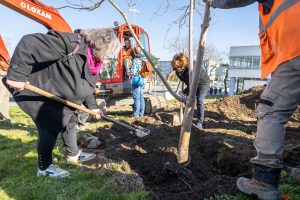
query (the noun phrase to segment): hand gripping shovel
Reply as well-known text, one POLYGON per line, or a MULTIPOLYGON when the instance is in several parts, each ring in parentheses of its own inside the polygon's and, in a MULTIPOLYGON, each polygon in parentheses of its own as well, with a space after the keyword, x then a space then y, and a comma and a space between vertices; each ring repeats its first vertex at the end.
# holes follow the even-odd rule
MULTIPOLYGON (((97 113, 91 110, 77 104, 73 103, 69 101, 56 96, 55 95, 36 87, 31 85, 28 83, 26 83, 24 87, 25 89, 30 91, 58 102, 70 107, 77 109, 95 116, 97 115, 97 113)), ((103 119, 110 122, 125 128, 131 131, 133 131, 134 134, 139 137, 143 137, 147 136, 150 132, 150 130, 145 128, 140 128, 138 129, 123 123, 119 121, 117 121, 107 116, 102 116, 103 119)))

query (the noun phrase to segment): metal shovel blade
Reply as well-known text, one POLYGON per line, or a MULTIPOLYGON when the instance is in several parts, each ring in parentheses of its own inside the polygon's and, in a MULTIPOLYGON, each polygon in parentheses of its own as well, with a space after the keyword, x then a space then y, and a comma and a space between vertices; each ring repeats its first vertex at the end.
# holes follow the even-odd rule
POLYGON ((140 128, 135 130, 135 135, 142 138, 143 137, 144 137, 150 134, 150 130, 145 128, 140 128))

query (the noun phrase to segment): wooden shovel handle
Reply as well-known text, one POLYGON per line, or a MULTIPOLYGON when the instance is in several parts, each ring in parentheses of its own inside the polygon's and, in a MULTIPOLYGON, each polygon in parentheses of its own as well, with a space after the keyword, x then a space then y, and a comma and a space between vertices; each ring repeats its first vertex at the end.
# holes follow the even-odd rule
MULTIPOLYGON (((25 83, 24 87, 25 89, 38 94, 42 96, 44 96, 50 99, 61 103, 65 105, 90 114, 94 116, 98 115, 99 114, 95 112, 89 109, 88 109, 82 105, 82 106, 69 101, 56 96, 55 95, 41 89, 37 87, 33 86, 28 83, 25 83)), ((104 120, 108 121, 123 127, 128 129, 132 131, 137 131, 137 129, 133 127, 116 120, 113 119, 107 116, 101 116, 104 120)))
POLYGON ((99 114, 91 110, 79 105, 69 101, 56 96, 55 95, 41 89, 31 85, 29 83, 25 83, 24 89, 25 87, 25 89, 38 94, 42 96, 44 96, 48 98, 61 103, 67 106, 69 106, 73 108, 77 109, 90 114, 94 116, 98 115, 99 114))

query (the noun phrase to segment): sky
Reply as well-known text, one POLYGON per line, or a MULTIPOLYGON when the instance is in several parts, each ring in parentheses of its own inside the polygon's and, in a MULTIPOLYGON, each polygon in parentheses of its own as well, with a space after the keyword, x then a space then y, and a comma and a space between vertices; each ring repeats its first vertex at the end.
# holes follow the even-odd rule
MULTIPOLYGON (((189 2, 186 0, 169 0, 172 6, 164 13, 165 3, 161 4, 162 0, 136 0, 136 8, 141 12, 135 15, 135 20, 133 14, 129 12, 126 0, 114 0, 125 12, 131 23, 135 23, 143 28, 148 34, 150 39, 151 53, 162 60, 170 60, 174 54, 169 47, 171 43, 176 43, 178 36, 179 30, 176 25, 173 25, 171 31, 167 32, 170 25, 176 19, 180 16, 180 12, 175 9, 175 5, 180 6, 189 2)), ((259 45, 258 34, 258 16, 257 5, 256 3, 247 7, 227 10, 216 9, 212 9, 211 17, 211 21, 208 32, 207 40, 207 44, 213 45, 219 51, 228 54, 231 46, 259 45)), ((44 33, 48 30, 42 25, 0 4, 0 26, 1 28, 0 33, 11 55, 15 47, 23 35, 37 32, 44 33)), ((107 0, 99 8, 91 12, 85 11, 80 11, 68 8, 59 10, 60 13, 69 24, 73 30, 80 28, 94 28, 112 26, 114 21, 118 21, 121 25, 124 21, 120 14, 111 6, 107 0)), ((200 28, 202 21, 201 16, 197 15, 194 18, 194 38, 198 39, 200 35, 200 28)), ((69 4, 64 0, 43 0, 42 2, 57 8, 69 4)), ((180 29, 180 34, 182 38, 186 38, 188 34, 188 27, 184 27, 180 29)), ((77 0, 72 0, 73 3, 80 2, 77 0)))

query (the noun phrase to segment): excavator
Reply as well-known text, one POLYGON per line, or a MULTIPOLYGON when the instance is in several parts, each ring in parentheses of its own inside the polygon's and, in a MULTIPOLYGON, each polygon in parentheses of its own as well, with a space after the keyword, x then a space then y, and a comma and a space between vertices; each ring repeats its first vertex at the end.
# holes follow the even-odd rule
MULTIPOLYGON (((131 86, 129 78, 126 74, 125 69, 123 66, 122 54, 122 50, 120 50, 119 54, 105 60, 100 75, 100 79, 97 85, 96 94, 98 104, 102 107, 116 105, 131 104, 133 101, 131 97, 131 86)), ((56 9, 37 0, 0 0, 0 4, 1 4, 43 25, 48 29, 52 29, 64 32, 73 32, 71 28, 68 24, 56 9)), ((145 96, 145 113, 148 114, 153 113, 158 109, 164 106, 165 102, 163 98, 151 95, 145 96)), ((130 39, 133 44, 134 40, 126 24, 119 25, 115 23, 114 30, 119 39, 120 43, 123 44, 125 39, 130 39)), ((150 46, 148 34, 140 27, 136 25, 132 25, 133 29, 147 51, 150 55, 150 46)), ((2 59, 8 63, 9 56, 3 42, 3 44, 0 43, 0 59, 2 59)))
POLYGON ((0 68, 7 69, 9 61, 10 58, 9 53, 7 49, 1 36, 0 34, 0 68))
MULTIPOLYGON (((68 24, 62 17, 56 9, 41 2, 36 0, 0 0, 0 4, 1 4, 17 12, 22 14, 39 23, 43 25, 48 29, 53 29, 64 32, 72 32, 72 30, 68 24)), ((0 35, 0 61, 4 61, 6 63, 10 62, 9 61, 9 54, 5 45, 0 35)))
MULTIPOLYGON (((133 100, 131 96, 131 81, 127 75, 125 67, 123 65, 123 48, 117 56, 109 58, 105 61, 100 73, 100 80, 98 84, 97 100, 98 104, 105 102, 106 106, 117 105, 126 105, 133 104, 133 100)), ((156 96, 148 94, 145 94, 145 113, 150 114, 156 112, 157 109, 164 107, 166 103, 163 97, 156 96)), ((133 49, 137 46, 133 37, 126 23, 119 26, 115 21, 115 27, 114 29, 123 47, 124 47, 124 40, 130 39, 133 49)), ((148 34, 141 27, 131 24, 132 28, 139 39, 142 43, 145 49, 150 56, 150 46, 148 34)))

